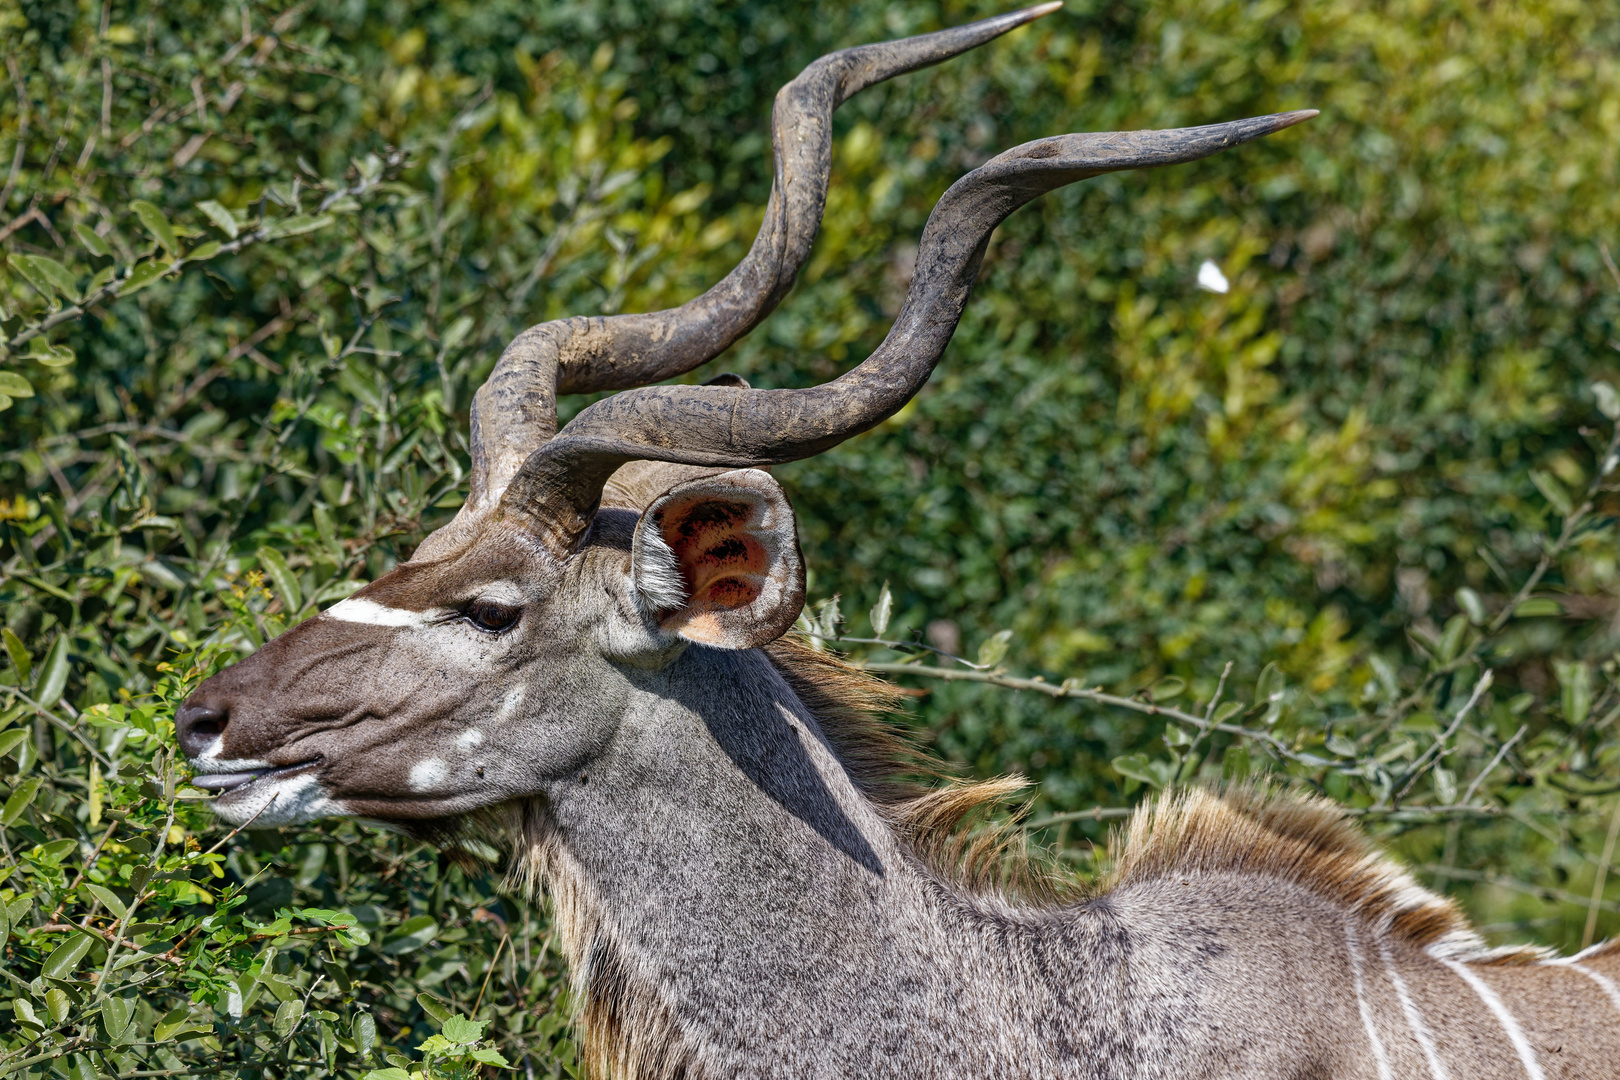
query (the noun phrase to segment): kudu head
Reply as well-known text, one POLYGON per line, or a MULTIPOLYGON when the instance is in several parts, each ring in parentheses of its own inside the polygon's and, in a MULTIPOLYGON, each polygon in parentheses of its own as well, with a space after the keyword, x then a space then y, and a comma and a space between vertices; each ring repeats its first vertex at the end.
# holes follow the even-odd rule
POLYGON ((792 625, 804 600, 804 578, 792 511, 780 487, 762 468, 814 455, 891 417, 923 386, 957 325, 993 229, 1014 210, 1049 190, 1105 172, 1190 161, 1291 125, 1315 113, 1294 112, 1191 129, 1056 136, 1012 148, 957 181, 926 223, 907 300, 885 341, 866 361, 828 384, 804 390, 755 389, 731 375, 700 385, 648 386, 705 364, 757 324, 788 292, 819 227, 830 167, 832 111, 851 94, 888 77, 940 61, 1057 8, 1049 4, 939 33, 841 51, 818 60, 778 94, 773 114, 775 180, 761 230, 745 260, 715 288, 679 308, 652 314, 565 320, 530 328, 508 346, 472 405, 470 498, 454 520, 427 538, 409 561, 201 685, 176 715, 179 741, 225 820, 273 825, 343 814, 405 823, 445 818, 540 793, 548 783, 583 772, 615 736, 624 711, 628 669, 662 669, 688 648, 735 650, 765 646, 792 625), (556 430, 558 393, 622 389, 556 430))

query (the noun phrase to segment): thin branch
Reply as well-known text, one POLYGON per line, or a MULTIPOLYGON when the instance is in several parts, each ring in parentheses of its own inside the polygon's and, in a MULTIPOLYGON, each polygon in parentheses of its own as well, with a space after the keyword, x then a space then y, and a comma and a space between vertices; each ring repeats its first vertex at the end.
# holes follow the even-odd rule
POLYGON ((1097 806, 1086 810, 1055 813, 1024 824, 1022 828, 1032 831, 1064 823, 1088 820, 1102 820, 1128 817, 1135 813, 1136 807, 1107 807, 1097 806))
POLYGON ((1481 771, 1471 783, 1460 801, 1465 804, 1471 803, 1475 792, 1483 781, 1501 762, 1514 744, 1528 731, 1528 724, 1521 726, 1515 734, 1500 747, 1496 754, 1488 764, 1485 769, 1481 771))
MULTIPOLYGON (((1498 874, 1430 864, 1422 867, 1422 872, 1432 874, 1443 873, 1451 878, 1498 886, 1538 897, 1543 899, 1585 907, 1589 904, 1588 898, 1554 888, 1532 884, 1498 874)), ((1608 901, 1600 901, 1600 905, 1604 911, 1620 911, 1620 904, 1608 901)))
MULTIPOLYGON (((1592 942, 1596 930, 1600 907, 1603 903, 1603 893, 1609 869, 1612 863, 1617 842, 1620 838, 1620 800, 1617 800, 1611 819, 1603 853, 1598 867, 1583 933, 1581 948, 1586 949, 1592 942)), ((1614 263, 1610 262, 1611 269, 1614 263)))
POLYGON ((30 119, 26 86, 14 56, 9 54, 6 58, 7 67, 15 87, 18 100, 19 123, 13 157, 6 182, 0 189, 0 212, 3 212, 13 190, 23 162, 30 119))
POLYGON ((476 1017, 482 1000, 498 962, 502 951, 510 939, 509 931, 503 933, 496 951, 491 960, 474 1006, 469 1015, 476 1017))
MULTIPOLYGON (((996 672, 954 670, 918 664, 869 662, 854 665, 865 670, 884 674, 913 675, 945 681, 964 681, 985 683, 1010 689, 1035 691, 1052 697, 1091 701, 1148 715, 1161 716, 1197 727, 1204 724, 1204 719, 1181 710, 1082 687, 1072 679, 1055 685, 1042 679, 1023 679, 996 672)), ((1227 723, 1209 723, 1211 730, 1257 741, 1279 756, 1313 768, 1334 765, 1330 760, 1293 750, 1285 741, 1270 733, 1227 723)))
POLYGON ((1476 682, 1468 699, 1456 714, 1451 723, 1409 769, 1403 785, 1393 796, 1392 805, 1397 804, 1411 789, 1416 782, 1444 756, 1446 746, 1480 698, 1493 682, 1493 673, 1488 668, 1476 682))

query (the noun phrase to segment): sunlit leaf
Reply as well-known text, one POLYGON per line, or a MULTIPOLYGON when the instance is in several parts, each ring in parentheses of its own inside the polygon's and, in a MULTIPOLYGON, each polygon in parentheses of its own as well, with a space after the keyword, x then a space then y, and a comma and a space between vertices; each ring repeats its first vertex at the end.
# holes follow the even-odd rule
POLYGON ((55 948, 44 961, 40 970, 42 976, 52 979, 66 979, 70 977, 91 946, 92 940, 86 933, 73 933, 65 942, 55 948))
POLYGON ((129 203, 129 208, 136 216, 142 225, 159 243, 170 256, 177 256, 180 252, 179 242, 172 226, 167 217, 159 207, 147 200, 136 200, 129 203))
POLYGON ((207 216, 212 223, 231 240, 238 239, 239 227, 234 215, 231 211, 215 200, 205 200, 197 203, 197 209, 207 216))
POLYGON ((85 224, 79 223, 73 227, 74 235, 85 249, 94 255, 102 257, 112 256, 112 251, 106 241, 85 224))

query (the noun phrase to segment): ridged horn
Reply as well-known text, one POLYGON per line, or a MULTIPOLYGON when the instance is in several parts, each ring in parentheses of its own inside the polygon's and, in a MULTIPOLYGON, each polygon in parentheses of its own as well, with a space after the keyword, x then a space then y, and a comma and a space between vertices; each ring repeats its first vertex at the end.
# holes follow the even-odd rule
POLYGON ((830 175, 833 111, 854 93, 891 77, 939 63, 1061 7, 1061 3, 1049 3, 943 31, 843 50, 818 59, 778 92, 772 111, 774 178, 762 226, 748 254, 728 276, 702 295, 678 307, 654 313, 567 318, 526 329, 508 345, 474 400, 471 419, 472 469, 465 513, 478 514, 497 498, 531 453, 556 433, 556 395, 643 386, 683 374, 717 356, 770 313, 791 288, 818 231, 830 175))
POLYGON ((884 342, 867 360, 833 381, 810 389, 779 390, 721 386, 661 386, 628 390, 590 406, 527 458, 501 498, 500 508, 560 557, 575 548, 589 526, 604 484, 615 470, 630 460, 654 460, 701 466, 742 467, 776 464, 811 456, 869 429, 898 411, 925 384, 957 325, 980 266, 990 234, 1010 213, 1046 192, 1102 173, 1188 162, 1277 131, 1317 115, 1313 109, 1192 128, 1124 133, 1068 134, 1030 142, 1003 153, 957 181, 934 207, 920 241, 915 272, 903 307, 884 342))

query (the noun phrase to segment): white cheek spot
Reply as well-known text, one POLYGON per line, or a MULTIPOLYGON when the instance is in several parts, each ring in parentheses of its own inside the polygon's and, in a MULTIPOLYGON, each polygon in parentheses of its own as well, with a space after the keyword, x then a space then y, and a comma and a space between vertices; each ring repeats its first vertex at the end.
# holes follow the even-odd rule
POLYGON ((436 758, 428 758, 418 762, 411 768, 408 779, 409 787, 416 792, 427 792, 441 785, 448 776, 449 772, 445 762, 436 758))
POLYGON ((522 687, 513 687, 505 696, 495 718, 498 721, 503 722, 512 718, 521 706, 526 696, 522 687))
POLYGON ((324 612, 322 617, 353 623, 389 627, 420 627, 430 625, 442 616, 437 609, 417 611, 389 607, 364 598, 353 597, 342 601, 324 612))
POLYGON ((483 736, 481 731, 471 728, 464 731, 457 737, 456 744, 457 749, 463 753, 469 753, 483 742, 483 736))

